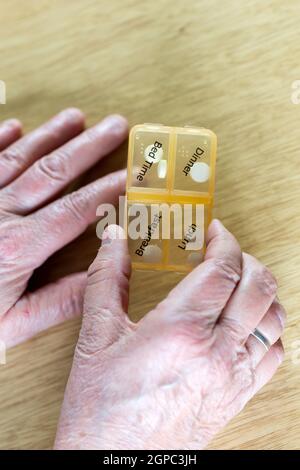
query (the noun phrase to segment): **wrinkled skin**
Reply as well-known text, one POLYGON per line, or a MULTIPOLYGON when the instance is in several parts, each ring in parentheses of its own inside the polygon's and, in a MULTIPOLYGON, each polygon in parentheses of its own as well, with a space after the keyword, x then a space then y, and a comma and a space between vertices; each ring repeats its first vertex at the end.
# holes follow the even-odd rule
POLYGON ((276 298, 277 285, 271 273, 254 258, 241 252, 238 242, 216 219, 209 228, 205 261, 191 273, 152 311, 137 324, 133 324, 126 315, 130 266, 126 240, 121 238, 121 228, 111 225, 105 233, 104 243, 89 271, 85 297, 83 323, 65 395, 56 441, 56 449, 202 449, 225 424, 240 411, 249 400, 274 374, 283 358, 283 349, 280 339, 286 314, 276 298), (261 343, 250 334, 257 326, 272 345, 268 352, 261 343))
POLYGON ((262 264, 249 255, 242 253, 236 239, 216 220, 209 228, 205 261, 184 279, 159 305, 137 324, 133 324, 127 316, 130 263, 127 246, 120 228, 111 225, 106 232, 102 246, 88 273, 72 274, 31 294, 26 291, 28 281, 34 270, 56 251, 78 236, 95 218, 97 206, 103 202, 115 202, 124 189, 125 175, 123 171, 109 175, 61 198, 56 197, 67 184, 119 145, 127 137, 127 123, 121 116, 111 116, 84 133, 84 117, 78 109, 68 109, 26 136, 21 138, 21 124, 14 119, 0 124, 0 345, 12 346, 55 324, 84 312, 82 327, 66 392, 55 444, 57 449, 175 449, 204 448, 217 431, 225 425, 274 374, 283 358, 283 349, 280 339, 286 314, 276 298, 277 287, 273 276, 262 264), (257 327, 272 345, 268 352, 250 333, 257 327))
POLYGON ((16 120, 9 120, 0 125, 0 345, 10 347, 57 323, 82 313, 83 296, 86 283, 86 273, 79 273, 68 276, 53 284, 44 287, 33 293, 26 292, 27 284, 34 270, 43 264, 48 257, 82 233, 96 218, 96 207, 103 202, 116 203, 119 196, 124 190, 126 176, 123 170, 104 177, 64 197, 56 199, 57 195, 67 184, 117 147, 127 137, 128 129, 126 120, 120 116, 111 116, 84 132, 84 117, 81 111, 71 108, 62 112, 40 127, 21 138, 21 124, 16 120))

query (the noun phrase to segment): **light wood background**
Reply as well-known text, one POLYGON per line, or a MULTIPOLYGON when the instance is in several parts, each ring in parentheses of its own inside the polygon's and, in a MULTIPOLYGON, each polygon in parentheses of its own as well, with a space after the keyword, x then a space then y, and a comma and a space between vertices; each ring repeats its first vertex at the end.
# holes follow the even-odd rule
MULTIPOLYGON (((238 238, 244 250, 258 257, 270 267, 279 280, 281 300, 288 312, 288 326, 285 334, 286 360, 273 380, 215 440, 210 447, 214 449, 300 449, 300 308, 300 176, 300 106, 291 103, 291 83, 300 78, 300 4, 298 0, 251 0, 243 2, 239 0, 160 0, 154 1, 124 0, 0 0, 0 78, 7 84, 7 104, 0 106, 1 118, 20 117, 28 131, 66 106, 79 106, 86 112, 91 125, 108 113, 118 112, 128 116, 131 125, 146 122, 162 122, 170 125, 193 124, 203 125, 214 130, 219 139, 216 204, 215 213, 238 238)), ((51 448, 80 323, 76 321, 60 326, 9 352, 7 366, 0 366, 0 448, 21 449, 51 448)), ((98 242, 93 226, 85 235, 50 259, 46 266, 36 273, 34 283, 38 285, 72 271, 87 267, 97 251, 98 242)), ((131 291, 131 314, 137 319, 168 292, 176 280, 171 275, 148 274, 134 277, 131 291), (142 286, 146 281, 148 295, 146 299, 142 286)), ((126 148, 125 144, 118 152, 81 179, 80 184, 126 164, 126 148)))

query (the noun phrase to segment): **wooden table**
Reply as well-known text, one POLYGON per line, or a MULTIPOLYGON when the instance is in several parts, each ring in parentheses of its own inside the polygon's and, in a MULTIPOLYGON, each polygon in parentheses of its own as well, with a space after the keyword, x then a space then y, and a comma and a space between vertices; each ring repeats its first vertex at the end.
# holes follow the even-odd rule
MULTIPOLYGON (((214 130, 219 139, 216 205, 215 213, 238 238, 244 250, 258 257, 271 268, 279 280, 281 300, 288 310, 288 326, 285 333, 286 360, 273 380, 215 440, 210 447, 216 449, 295 449, 300 447, 300 398, 299 389, 300 367, 300 285, 300 176, 300 106, 291 102, 292 83, 300 77, 300 5, 298 0, 253 0, 246 2, 235 0, 146 1, 130 0, 26 0, 0 0, 1 21, 0 40, 0 78, 7 84, 7 104, 0 106, 1 119, 13 116, 20 118, 30 130, 64 107, 77 106, 85 110, 90 125, 111 112, 120 112, 128 117, 131 125, 144 122, 163 122, 171 125, 192 124, 203 125, 214 130)), ((0 369, 0 448, 51 448, 80 322, 74 321, 55 328, 8 353, 8 364, 0 369)), ((35 283, 40 284, 72 271, 87 267, 95 255, 99 243, 93 226, 86 234, 56 255, 35 276, 35 283)), ((164 296, 175 282, 174 277, 149 274, 145 278, 154 291, 145 299, 140 288, 145 279, 135 274, 132 284, 131 315, 137 318, 164 296)), ((74 185, 81 184, 104 173, 125 165, 127 148, 125 144, 118 152, 74 185)))

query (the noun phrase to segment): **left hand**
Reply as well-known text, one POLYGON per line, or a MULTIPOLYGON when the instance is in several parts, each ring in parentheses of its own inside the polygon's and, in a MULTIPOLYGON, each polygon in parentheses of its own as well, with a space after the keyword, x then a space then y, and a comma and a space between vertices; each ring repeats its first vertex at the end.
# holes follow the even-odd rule
POLYGON ((96 207, 103 202, 117 203, 119 194, 125 190, 125 171, 119 171, 104 177, 64 197, 56 199, 59 192, 70 182, 116 148, 127 136, 128 129, 126 119, 117 115, 110 116, 84 132, 84 115, 75 108, 65 110, 37 129, 21 138, 21 124, 14 119, 0 124, 0 346, 10 347, 57 323, 82 313, 82 305, 83 295, 86 284, 86 273, 79 273, 68 276, 53 284, 48 285, 33 293, 26 292, 27 284, 34 270, 43 264, 51 255, 81 234, 96 217, 96 207))
MULTIPOLYGON (((270 271, 254 257, 242 252, 237 239, 216 219, 210 225, 207 236, 207 248, 204 261, 190 273, 150 312, 135 325, 127 316, 130 268, 130 260, 124 232, 117 226, 111 226, 104 232, 99 253, 89 270, 84 305, 83 322, 65 395, 56 440, 56 449, 203 449, 219 430, 223 428, 272 377, 283 360, 283 347, 280 339, 285 321, 285 310, 277 300, 277 283, 270 271), (267 349, 252 333, 256 328, 268 342, 267 349)), ((145 295, 151 295, 150 287, 144 284, 145 295)))

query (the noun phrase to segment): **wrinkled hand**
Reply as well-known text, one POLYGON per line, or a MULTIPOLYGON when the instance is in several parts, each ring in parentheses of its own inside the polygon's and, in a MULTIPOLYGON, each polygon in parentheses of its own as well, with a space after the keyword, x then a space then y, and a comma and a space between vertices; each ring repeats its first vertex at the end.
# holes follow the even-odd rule
POLYGON ((95 218, 97 206, 104 201, 116 203, 119 195, 125 189, 125 171, 117 172, 100 179, 64 197, 56 199, 58 193, 71 181, 117 147, 127 137, 127 121, 120 116, 111 116, 84 132, 84 116, 79 110, 71 108, 62 112, 36 130, 21 138, 21 124, 15 120, 6 121, 0 125, 0 341, 8 347, 17 344, 44 329, 81 313, 84 289, 86 285, 86 273, 74 274, 32 293, 26 293, 27 283, 34 270, 43 264, 48 257, 82 233, 95 218))
POLYGON ((179 283, 161 303, 137 324, 133 324, 126 315, 130 269, 126 239, 114 239, 114 233, 121 229, 111 225, 106 232, 104 242, 95 261, 89 269, 82 327, 66 392, 56 439, 56 449, 202 449, 226 423, 239 412, 251 398, 274 374, 283 358, 283 349, 280 339, 286 314, 276 298, 277 285, 271 273, 253 257, 242 252, 236 240, 218 221, 213 221, 208 232, 208 246, 204 262, 179 283), (251 333, 256 327, 272 345, 268 351, 251 333))

